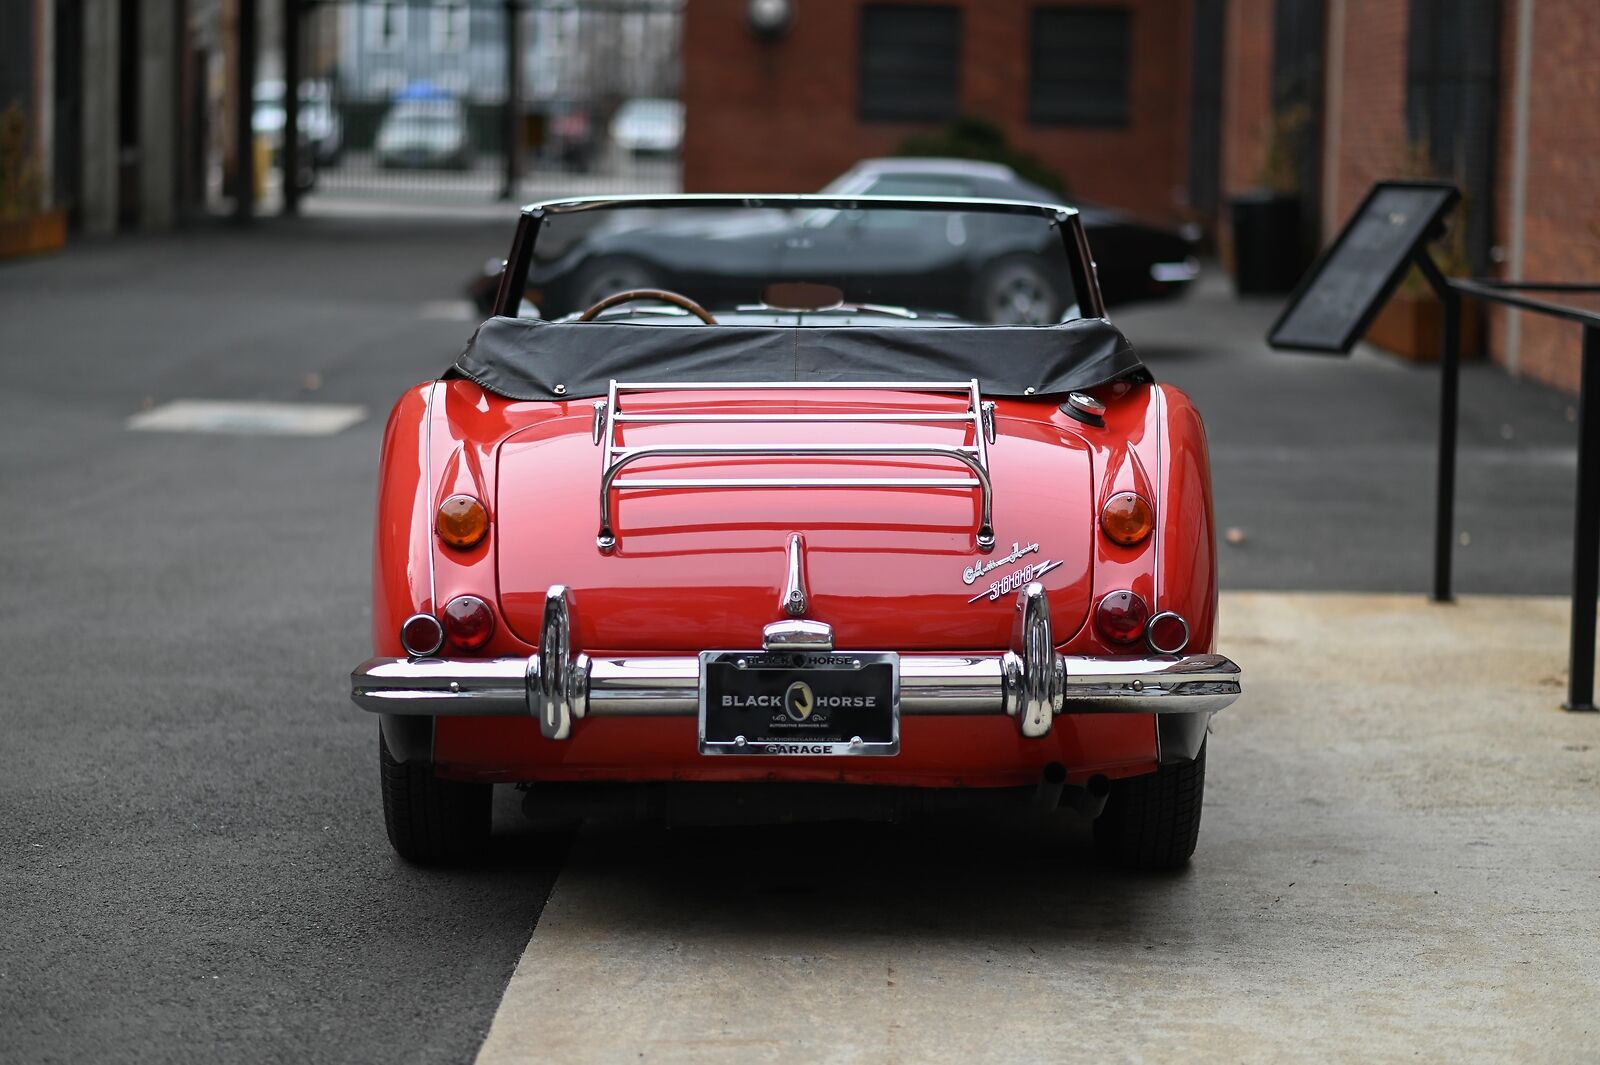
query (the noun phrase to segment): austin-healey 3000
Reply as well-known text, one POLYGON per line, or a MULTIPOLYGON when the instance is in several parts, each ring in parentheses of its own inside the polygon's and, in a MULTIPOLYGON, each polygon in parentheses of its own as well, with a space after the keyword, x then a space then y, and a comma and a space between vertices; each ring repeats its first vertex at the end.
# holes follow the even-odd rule
POLYGON ((628 801, 661 814, 692 807, 778 820, 1014 802, 1081 810, 1107 860, 1142 869, 1187 863, 1198 836, 1209 720, 1240 693, 1240 669, 1216 651, 1217 589, 1209 467, 1202 420, 1185 394, 1155 380, 1105 313, 1082 224, 1069 207, 994 200, 806 196, 567 199, 523 210, 494 309, 442 377, 411 387, 392 409, 382 447, 374 560, 373 655, 352 674, 355 703, 379 716, 383 805, 392 846, 413 862, 469 859, 490 837, 493 784, 523 784, 529 802, 584 813, 628 801), (638 230, 672 289, 630 287, 628 270, 585 252, 592 233, 638 230), (605 291, 607 271, 619 282, 581 310, 541 315, 541 292, 605 291))

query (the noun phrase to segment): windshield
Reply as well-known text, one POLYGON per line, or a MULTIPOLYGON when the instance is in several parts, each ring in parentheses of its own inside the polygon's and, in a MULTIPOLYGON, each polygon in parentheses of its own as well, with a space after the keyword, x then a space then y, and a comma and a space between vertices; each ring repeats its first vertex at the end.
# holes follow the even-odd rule
MULTIPOLYGON (((578 315, 625 291, 666 290, 723 319, 752 324, 803 314, 800 324, 838 324, 842 317, 961 324, 1050 325, 1079 316, 1079 297, 1062 225, 1046 210, 1016 205, 784 197, 785 207, 652 201, 647 208, 625 202, 572 211, 553 209, 544 216, 535 247, 524 314, 553 320, 578 315)), ((677 323, 692 313, 680 300, 641 298, 619 302, 596 313, 608 319, 677 323)))

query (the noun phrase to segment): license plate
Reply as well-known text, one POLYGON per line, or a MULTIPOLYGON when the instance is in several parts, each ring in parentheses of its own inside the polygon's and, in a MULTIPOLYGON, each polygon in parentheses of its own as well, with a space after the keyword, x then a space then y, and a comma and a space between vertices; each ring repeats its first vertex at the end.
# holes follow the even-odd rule
POLYGON ((815 652, 711 651, 700 654, 699 748, 702 754, 805 756, 824 755, 895 755, 899 748, 899 655, 892 652, 851 653, 815 652))

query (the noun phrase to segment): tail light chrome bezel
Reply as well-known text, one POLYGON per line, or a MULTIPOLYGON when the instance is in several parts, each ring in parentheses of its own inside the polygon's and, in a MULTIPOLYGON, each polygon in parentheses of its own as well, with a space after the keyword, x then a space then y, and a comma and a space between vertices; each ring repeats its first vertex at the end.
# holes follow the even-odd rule
POLYGON ((417 613, 407 618, 400 628, 400 641, 407 654, 414 658, 425 658, 435 654, 442 648, 445 638, 445 630, 438 618, 431 614, 417 613), (417 638, 425 634, 426 638, 417 638))
POLYGON ((1190 637, 1190 631, 1186 618, 1174 611, 1167 610, 1159 612, 1150 618, 1145 627, 1145 639, 1151 649, 1162 654, 1179 654, 1187 647, 1190 637), (1171 646, 1164 646, 1162 641, 1158 641, 1158 627, 1175 621, 1181 630, 1181 639, 1171 646))

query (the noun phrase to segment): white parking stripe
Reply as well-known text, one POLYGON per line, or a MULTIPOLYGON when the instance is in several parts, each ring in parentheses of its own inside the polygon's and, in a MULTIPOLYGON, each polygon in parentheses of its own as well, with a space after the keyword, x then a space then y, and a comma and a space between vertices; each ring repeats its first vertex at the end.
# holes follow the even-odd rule
POLYGON ((127 418, 127 428, 134 430, 242 435, 286 435, 309 436, 331 435, 358 423, 366 417, 366 408, 359 405, 316 403, 293 403, 258 401, 222 401, 185 399, 170 402, 127 418))
POLYGON ((1251 1062, 1584 1060, 1593 1048, 1592 996, 1600 974, 1592 917, 1595 839, 1600 838, 1600 748, 1593 715, 1560 713, 1567 608, 1556 598, 1470 598, 1443 608, 1409 596, 1225 595, 1221 647, 1245 668, 1246 695, 1214 721, 1205 818, 1195 863, 1187 875, 1136 877, 1094 864, 1081 822, 1053 828, 985 818, 915 827, 586 831, 578 841, 502 999, 479 1063, 599 1063, 1209 1061, 1251 1062))

